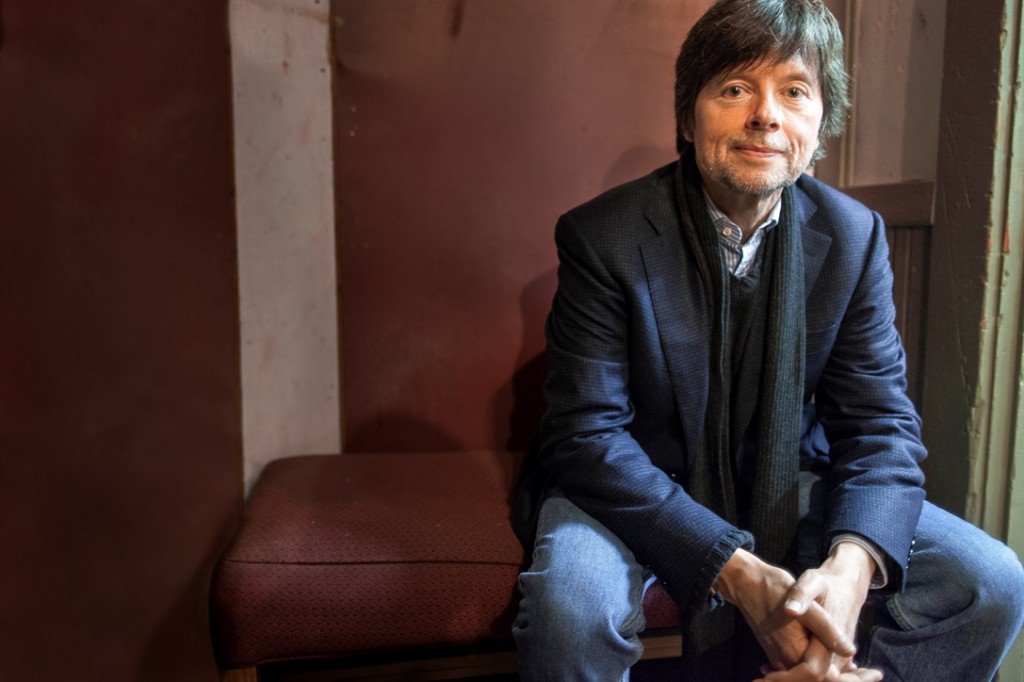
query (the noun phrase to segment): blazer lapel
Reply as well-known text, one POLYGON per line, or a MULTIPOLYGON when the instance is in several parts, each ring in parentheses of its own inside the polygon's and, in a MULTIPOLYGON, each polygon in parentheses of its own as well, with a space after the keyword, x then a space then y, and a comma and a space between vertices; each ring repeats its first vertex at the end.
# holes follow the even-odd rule
POLYGON ((796 184, 794 195, 797 204, 796 209, 796 219, 802 227, 802 233, 801 237, 804 253, 804 270, 805 298, 809 296, 819 275, 832 241, 830 236, 817 231, 813 227, 813 217, 817 209, 817 204, 796 184))
POLYGON ((696 269, 683 244, 672 182, 673 175, 669 174, 648 206, 645 214, 655 233, 652 239, 640 245, 654 315, 685 438, 687 461, 691 461, 697 450, 708 399, 708 355, 710 325, 703 286, 696 269))

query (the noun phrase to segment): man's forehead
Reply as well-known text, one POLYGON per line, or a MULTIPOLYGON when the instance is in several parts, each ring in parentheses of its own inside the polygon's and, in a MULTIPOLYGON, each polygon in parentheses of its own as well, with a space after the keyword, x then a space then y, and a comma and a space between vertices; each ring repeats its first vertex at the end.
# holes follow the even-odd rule
POLYGON ((817 65, 804 59, 802 54, 798 52, 788 56, 773 52, 728 67, 712 78, 711 82, 721 81, 738 75, 751 74, 763 71, 775 71, 777 75, 789 78, 802 78, 815 84, 819 82, 817 65))

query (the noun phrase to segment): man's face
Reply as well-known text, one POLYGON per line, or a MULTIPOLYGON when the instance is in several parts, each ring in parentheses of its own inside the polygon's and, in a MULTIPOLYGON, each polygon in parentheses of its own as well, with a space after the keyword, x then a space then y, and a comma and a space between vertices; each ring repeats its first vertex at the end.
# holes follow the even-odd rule
POLYGON ((819 141, 819 131, 823 113, 823 102, 818 78, 798 55, 775 65, 768 60, 759 64, 741 67, 712 79, 699 93, 695 108, 693 127, 685 137, 695 145, 696 161, 709 194, 718 202, 743 195, 765 197, 775 194, 794 181, 808 168, 819 141))

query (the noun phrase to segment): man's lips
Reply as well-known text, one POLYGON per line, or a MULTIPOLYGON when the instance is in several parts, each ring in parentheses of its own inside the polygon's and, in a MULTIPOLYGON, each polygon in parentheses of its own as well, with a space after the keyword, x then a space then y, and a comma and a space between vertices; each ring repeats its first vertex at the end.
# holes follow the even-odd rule
POLYGON ((785 150, 769 146, 753 144, 747 144, 742 143, 734 145, 734 149, 745 153, 768 156, 772 155, 785 153, 785 150))

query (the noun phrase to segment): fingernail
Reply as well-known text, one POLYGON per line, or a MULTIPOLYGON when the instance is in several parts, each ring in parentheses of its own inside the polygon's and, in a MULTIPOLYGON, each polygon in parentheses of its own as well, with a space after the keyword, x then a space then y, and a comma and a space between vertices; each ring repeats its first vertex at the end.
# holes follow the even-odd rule
POLYGON ((793 612, 802 613, 803 609, 803 604, 796 600, 791 600, 785 601, 785 608, 793 612))

